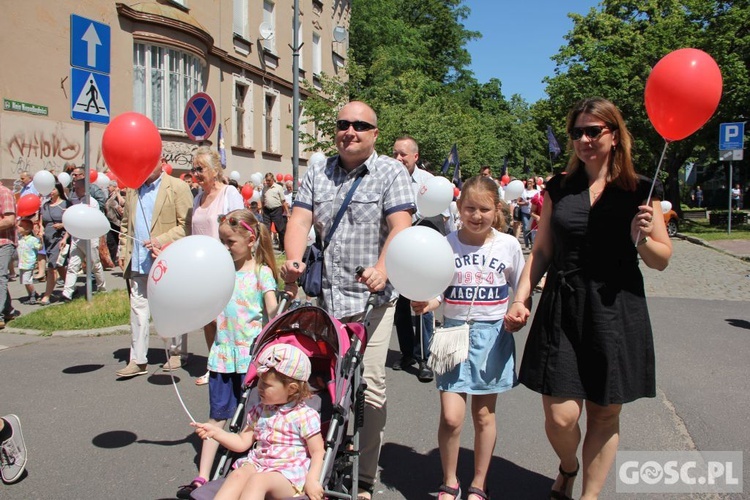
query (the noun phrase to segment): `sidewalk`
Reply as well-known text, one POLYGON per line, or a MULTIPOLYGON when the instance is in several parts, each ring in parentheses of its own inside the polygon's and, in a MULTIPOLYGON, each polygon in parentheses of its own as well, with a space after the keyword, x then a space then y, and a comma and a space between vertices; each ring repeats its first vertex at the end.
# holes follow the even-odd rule
POLYGON ((750 240, 734 239, 708 241, 692 236, 688 236, 678 233, 676 236, 692 243, 712 248, 716 250, 734 257, 746 261, 750 261, 750 240))

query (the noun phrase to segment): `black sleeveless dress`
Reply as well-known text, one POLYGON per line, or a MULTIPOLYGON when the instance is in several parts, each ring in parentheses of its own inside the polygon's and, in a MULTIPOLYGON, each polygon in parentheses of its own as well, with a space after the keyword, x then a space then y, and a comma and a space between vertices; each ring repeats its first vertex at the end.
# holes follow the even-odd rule
MULTIPOLYGON (((642 397, 655 397, 655 371, 653 339, 637 252, 630 236, 631 221, 647 198, 651 180, 640 176, 636 191, 627 191, 613 185, 607 186, 592 208, 590 202, 587 177, 581 169, 568 177, 560 174, 549 181, 547 188, 553 207, 550 224, 553 252, 545 286, 528 336, 518 380, 532 390, 548 396, 582 399, 601 405, 626 403, 642 397)), ((653 197, 661 200, 661 187, 658 182, 653 197)))

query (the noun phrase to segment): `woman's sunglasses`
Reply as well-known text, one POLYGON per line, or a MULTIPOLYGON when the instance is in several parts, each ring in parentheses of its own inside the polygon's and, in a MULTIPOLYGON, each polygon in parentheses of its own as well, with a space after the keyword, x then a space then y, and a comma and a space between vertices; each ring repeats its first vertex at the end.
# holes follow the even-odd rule
POLYGON ((573 127, 569 134, 572 140, 577 141, 581 139, 584 135, 591 140, 596 140, 602 135, 605 130, 609 130, 609 126, 588 126, 586 127, 573 127))
POLYGON ((192 173, 198 173, 202 174, 204 171, 204 167, 200 166, 193 166, 191 170, 192 173))
POLYGON ((364 121, 355 121, 341 120, 337 120, 336 126, 339 131, 346 131, 351 127, 357 132, 361 132, 371 130, 377 128, 376 126, 364 121))
POLYGON ((239 224, 255 236, 255 230, 248 224, 244 221, 227 215, 218 215, 217 220, 220 225, 225 222, 235 229, 239 224))

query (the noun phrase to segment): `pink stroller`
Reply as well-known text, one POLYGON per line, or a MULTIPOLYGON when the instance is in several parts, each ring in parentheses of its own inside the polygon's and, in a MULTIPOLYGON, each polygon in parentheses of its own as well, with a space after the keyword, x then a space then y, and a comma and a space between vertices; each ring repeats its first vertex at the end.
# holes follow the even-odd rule
MULTIPOLYGON (((363 323, 341 323, 321 308, 309 305, 302 305, 291 309, 272 320, 263 330, 253 346, 252 353, 253 359, 267 346, 277 343, 291 344, 299 348, 309 356, 312 367, 310 385, 317 391, 307 404, 321 412, 322 433, 325 440, 325 455, 320 481, 328 498, 356 499, 358 476, 359 430, 363 422, 364 398, 364 384, 361 380, 363 354, 367 343, 367 334, 363 323)), ((244 382, 244 393, 228 429, 232 432, 238 432, 243 428, 248 407, 259 401, 256 388, 257 378, 255 366, 251 365, 244 382)), ((214 497, 233 462, 240 455, 224 449, 216 468, 212 481, 192 492, 191 497, 196 500, 206 500, 214 497)), ((371 308, 369 302, 365 317, 371 308)))

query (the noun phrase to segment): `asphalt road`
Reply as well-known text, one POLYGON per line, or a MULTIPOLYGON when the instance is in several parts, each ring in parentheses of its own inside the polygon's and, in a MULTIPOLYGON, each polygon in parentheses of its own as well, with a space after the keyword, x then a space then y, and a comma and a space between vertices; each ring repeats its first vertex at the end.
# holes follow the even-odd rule
MULTIPOLYGON (((42 337, 0 332, 0 414, 11 412, 20 415, 29 451, 28 475, 16 485, 0 485, 1 499, 101 498, 120 497, 143 499, 172 498, 178 486, 195 476, 199 441, 192 433, 169 376, 158 369, 165 356, 158 337, 152 337, 149 375, 128 380, 117 380, 114 373, 127 359, 129 336, 121 334, 65 337, 42 337)), ((656 344, 658 397, 637 401, 624 407, 621 429, 621 450, 750 450, 749 420, 750 396, 743 386, 750 377, 750 312, 750 264, 689 243, 675 241, 675 258, 664 273, 645 272, 656 344), (688 286, 685 269, 692 269, 688 286)), ((389 422, 380 462, 382 469, 375 495, 379 500, 432 498, 441 478, 436 436, 439 411, 438 393, 432 384, 419 383, 413 373, 388 371, 389 422)), ((498 441, 491 466, 489 486, 494 498, 523 499, 546 498, 558 465, 544 435, 540 397, 522 386, 499 396, 497 411, 498 441)), ((200 332, 194 332, 190 348, 198 350, 187 368, 174 373, 177 386, 187 408, 197 420, 205 420, 208 411, 206 387, 196 387, 192 381, 204 371, 206 350, 200 332)), ((472 473, 472 424, 468 417, 462 437, 459 476, 466 485, 472 473)), ((685 495, 616 495, 614 473, 610 473, 602 498, 685 498, 685 495)), ((517 333, 519 360, 527 333, 517 333)), ((388 365, 398 358, 395 334, 388 365)), ((740 494, 720 498, 746 498, 740 494)), ((580 479, 574 493, 580 495, 580 479)))

